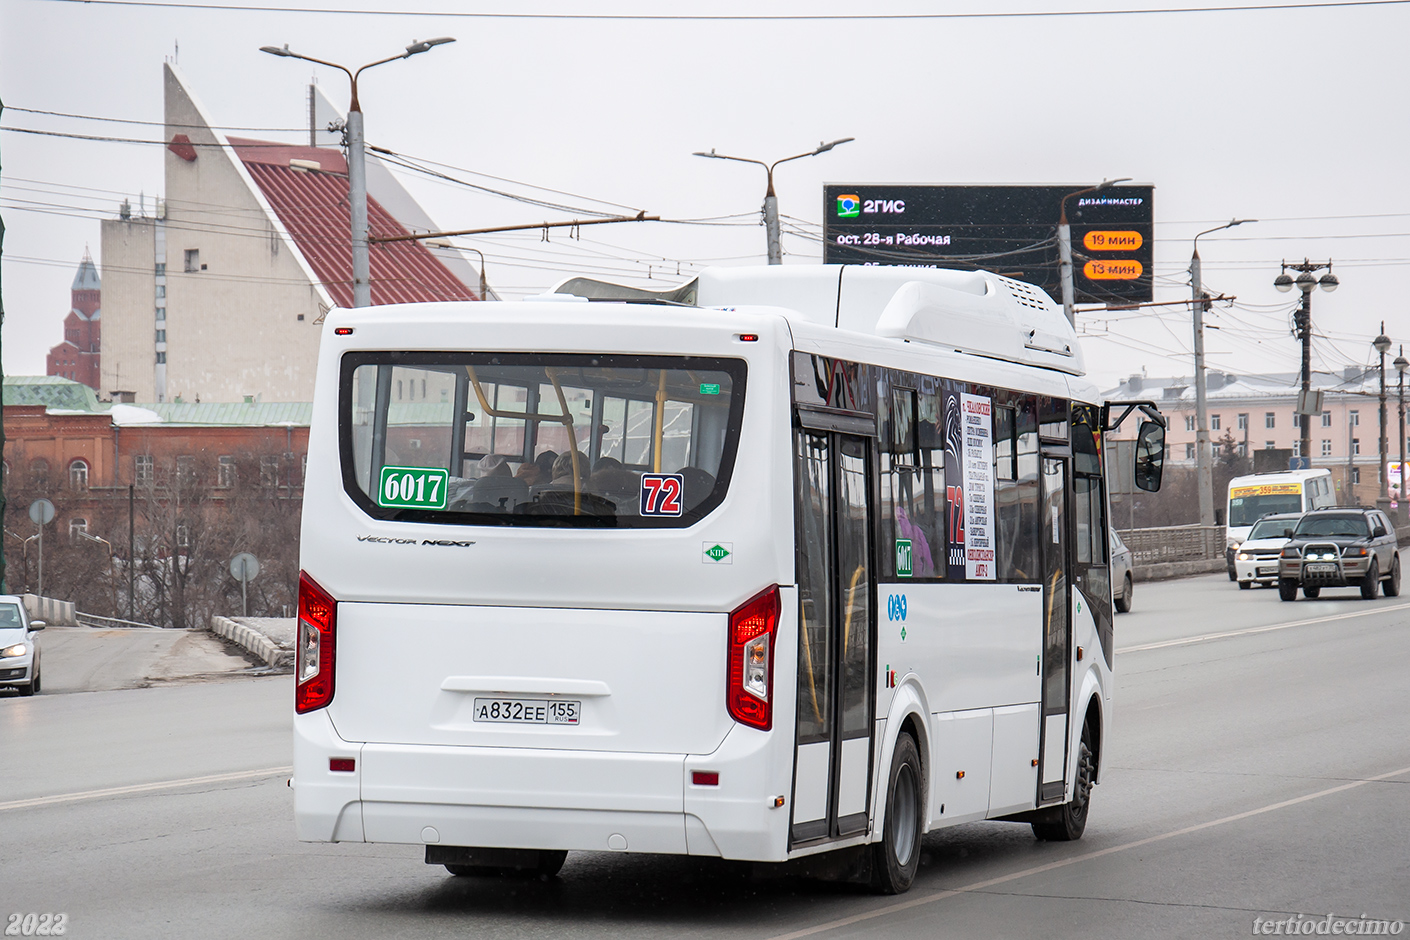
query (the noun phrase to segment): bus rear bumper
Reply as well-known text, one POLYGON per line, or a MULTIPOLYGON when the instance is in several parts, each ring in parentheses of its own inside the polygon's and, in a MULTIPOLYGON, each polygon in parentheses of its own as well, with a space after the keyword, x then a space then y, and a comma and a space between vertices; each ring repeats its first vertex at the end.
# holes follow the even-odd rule
POLYGON ((298 837, 306 841, 356 841, 502 848, 637 852, 715 856, 758 861, 786 860, 789 807, 774 803, 791 793, 787 737, 735 726, 712 755, 696 755, 421 745, 351 744, 338 739, 327 717, 319 713, 295 718, 295 812, 298 837), (328 771, 331 756, 356 757, 356 770, 350 774, 328 771), (776 750, 784 760, 769 760, 776 750))

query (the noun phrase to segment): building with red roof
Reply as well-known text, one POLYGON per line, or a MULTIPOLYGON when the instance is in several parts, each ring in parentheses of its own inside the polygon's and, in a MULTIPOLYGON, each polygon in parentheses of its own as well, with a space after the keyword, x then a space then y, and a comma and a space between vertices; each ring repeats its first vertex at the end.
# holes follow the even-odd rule
MULTIPOLYGON (((117 219, 104 220, 102 301, 107 327, 102 336, 101 393, 129 401, 310 401, 323 315, 333 307, 353 304, 347 165, 340 149, 225 136, 209 117, 174 64, 164 66, 166 198, 133 209, 125 204, 117 219)), ((373 304, 479 299, 480 274, 462 254, 409 242, 375 243, 371 252, 371 291, 373 304)), ((385 167, 369 159, 369 227, 375 237, 431 230, 431 221, 385 167)))

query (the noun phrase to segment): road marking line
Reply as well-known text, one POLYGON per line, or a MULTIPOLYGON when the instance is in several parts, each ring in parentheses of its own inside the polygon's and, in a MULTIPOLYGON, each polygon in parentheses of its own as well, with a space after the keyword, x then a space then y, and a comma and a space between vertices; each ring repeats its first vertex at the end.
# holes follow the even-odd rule
POLYGON ((796 940, 959 895, 973 892, 1060 868, 1141 847, 1270 812, 1409 773, 1410 766, 1398 770, 1351 782, 1250 810, 1088 853, 1028 868, 954 889, 948 889, 890 904, 873 910, 772 937, 767 940, 796 940))
POLYGON ((247 779, 291 773, 293 768, 286 766, 202 776, 55 795, 18 800, 0 803, 0 811, 21 808, 50 805, 138 793, 142 793, 205 784, 247 779))
POLYGON ((1342 614, 1285 623, 1249 628, 1221 633, 1209 634, 1120 648, 1116 650, 1118 654, 1131 652, 1144 651, 1186 645, 1220 639, 1271 632, 1296 627, 1342 620, 1365 616, 1410 609, 1410 603, 1404 603, 1392 606, 1384 606, 1342 614))

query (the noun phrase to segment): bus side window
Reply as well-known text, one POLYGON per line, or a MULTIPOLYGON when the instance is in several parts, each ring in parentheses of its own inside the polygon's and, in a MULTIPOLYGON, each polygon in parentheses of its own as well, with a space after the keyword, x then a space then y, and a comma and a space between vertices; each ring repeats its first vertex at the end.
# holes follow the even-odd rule
POLYGON ((885 418, 881 448, 880 482, 882 505, 882 568, 884 576, 924 578, 944 577, 943 547, 938 539, 944 530, 943 489, 943 443, 936 440, 935 417, 938 413, 938 401, 935 395, 908 388, 892 387, 885 401, 885 418), (897 541, 909 541, 911 570, 908 574, 897 572, 895 545, 897 541))
POLYGON ((1008 582, 1029 582, 1040 580, 1037 549, 1038 489, 1038 440, 1034 398, 1015 396, 1013 406, 1002 406, 995 409, 995 500, 997 563, 997 579, 1008 582))

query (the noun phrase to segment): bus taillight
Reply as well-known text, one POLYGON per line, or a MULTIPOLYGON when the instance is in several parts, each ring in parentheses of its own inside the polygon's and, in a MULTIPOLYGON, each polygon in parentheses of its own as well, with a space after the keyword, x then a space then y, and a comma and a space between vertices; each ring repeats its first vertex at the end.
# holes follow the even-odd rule
POLYGON ((334 695, 334 661, 336 630, 336 601, 305 573, 301 572, 299 581, 296 671, 296 713, 303 713, 327 706, 334 695))
POLYGON ((766 731, 771 728, 772 712, 772 654, 780 610, 779 592, 776 584, 758 594, 731 613, 729 622, 728 673, 726 704, 729 713, 736 721, 766 731))

